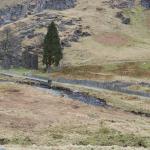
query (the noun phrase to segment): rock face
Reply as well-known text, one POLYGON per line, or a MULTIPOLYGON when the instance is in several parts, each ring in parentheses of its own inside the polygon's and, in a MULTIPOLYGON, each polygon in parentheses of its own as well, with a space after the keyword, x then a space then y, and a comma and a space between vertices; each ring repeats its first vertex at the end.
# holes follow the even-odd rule
POLYGON ((122 11, 121 12, 117 12, 116 17, 120 19, 121 19, 122 23, 127 25, 130 24, 131 20, 130 18, 124 15, 122 11))
POLYGON ((38 69, 38 55, 28 51, 24 51, 22 55, 22 66, 28 69, 36 69, 34 70, 38 69))
POLYGON ((150 0, 141 0, 141 5, 145 7, 146 8, 150 8, 150 0))
POLYGON ((33 14, 40 12, 41 12, 46 9, 54 9, 61 10, 70 8, 75 6, 75 4, 76 0, 31 0, 22 4, 18 4, 14 6, 9 7, 9 6, 0 10, 0 25, 6 24, 17 20, 22 17, 24 17, 28 15, 33 14))
POLYGON ((3 58, 1 66, 5 69, 10 69, 11 65, 11 61, 9 57, 8 56, 4 56, 4 58, 3 58))
POLYGON ((0 66, 2 66, 2 68, 7 69, 11 68, 12 67, 17 67, 21 66, 21 61, 19 56, 14 56, 14 57, 10 55, 5 55, 1 61, 0 66))
POLYGON ((132 8, 134 6, 135 0, 110 0, 109 2, 112 8, 117 8, 121 9, 126 8, 132 8))

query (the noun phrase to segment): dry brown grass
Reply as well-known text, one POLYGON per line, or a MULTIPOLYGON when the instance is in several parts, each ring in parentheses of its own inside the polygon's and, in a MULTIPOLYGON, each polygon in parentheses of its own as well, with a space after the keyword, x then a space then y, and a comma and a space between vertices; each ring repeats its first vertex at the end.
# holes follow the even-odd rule
MULTIPOLYGON (((89 106, 78 101, 74 101, 70 99, 59 96, 54 96, 45 91, 35 88, 28 86, 24 86, 15 84, 11 84, 11 88, 14 89, 19 88, 19 92, 15 90, 9 91, 11 90, 0 91, 0 141, 2 142, 15 144, 24 145, 34 144, 39 145, 62 145, 62 146, 70 144, 84 144, 88 143, 94 145, 97 140, 102 144, 103 140, 107 138, 108 135, 113 136, 112 142, 118 143, 118 145, 123 145, 117 140, 120 139, 133 138, 133 140, 125 141, 129 144, 126 145, 137 145, 137 147, 139 143, 146 146, 143 142, 143 138, 149 138, 150 133, 149 124, 149 119, 144 117, 140 117, 126 112, 111 109, 107 109, 100 107, 89 106), (97 133, 101 133, 102 137, 95 139, 98 135, 97 133)), ((106 139, 104 145, 112 145, 106 139)))
MULTIPOLYGON (((127 15, 131 15, 131 25, 123 25, 119 19, 115 18, 116 12, 120 10, 110 8, 108 4, 104 3, 103 4, 103 0, 78 0, 76 7, 68 10, 62 11, 52 11, 64 16, 64 18, 68 19, 74 17, 81 17, 82 19, 81 24, 85 27, 89 27, 89 32, 92 33, 92 37, 82 38, 78 43, 72 43, 72 47, 64 49, 64 55, 63 64, 66 65, 100 65, 106 63, 122 62, 137 61, 142 61, 150 59, 150 55, 149 51, 150 47, 149 45, 150 41, 148 28, 146 26, 146 21, 145 19, 150 10, 148 10, 146 15, 142 8, 137 7, 132 10, 127 10, 127 15), (98 38, 94 39, 98 36, 98 38)), ((37 17, 31 16, 27 18, 17 22, 13 27, 18 30, 24 24, 32 24, 32 22, 37 17)), ((29 39, 24 41, 25 44, 39 43, 33 39, 29 39)))
POLYGON ((58 77, 70 78, 75 79, 80 79, 99 80, 108 80, 117 79, 117 76, 123 77, 124 76, 139 78, 140 79, 145 78, 149 79, 150 75, 150 63, 149 61, 145 62, 133 62, 109 64, 102 65, 96 66, 98 65, 87 65, 79 66, 65 67, 60 70, 61 71, 51 73, 51 76, 55 78, 58 77))
POLYGON ((68 88, 74 91, 75 90, 84 92, 95 97, 104 99, 109 105, 113 106, 114 110, 115 108, 129 112, 130 112, 141 115, 139 114, 141 114, 149 116, 150 114, 150 103, 148 99, 146 98, 130 95, 117 92, 105 90, 103 89, 98 89, 90 87, 88 87, 80 85, 74 85, 68 84, 54 83, 54 86, 58 86, 68 88))
POLYGON ((44 146, 17 146, 14 145, 10 146, 4 146, 8 149, 6 150, 92 150, 90 149, 95 150, 146 150, 146 148, 138 148, 128 147, 112 146, 90 146, 92 145, 84 146, 77 146, 73 145, 61 146, 52 146, 48 147, 44 146))
POLYGON ((138 63, 132 62, 131 63, 127 63, 119 65, 118 64, 118 69, 114 70, 114 73, 121 75, 131 76, 138 77, 145 77, 149 78, 150 76, 150 70, 149 66, 147 69, 145 69, 141 67, 140 66, 138 63))
POLYGON ((96 41, 107 46, 120 46, 127 45, 129 41, 128 37, 126 36, 124 36, 118 33, 106 33, 102 34, 98 36, 98 35, 95 37, 96 41))

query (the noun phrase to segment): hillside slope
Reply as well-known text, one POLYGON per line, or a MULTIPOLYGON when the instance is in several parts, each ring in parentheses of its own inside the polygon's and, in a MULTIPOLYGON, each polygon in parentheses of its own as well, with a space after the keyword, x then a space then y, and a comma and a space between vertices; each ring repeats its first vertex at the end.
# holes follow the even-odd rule
MULTIPOLYGON (((116 7, 117 2, 112 5, 112 1, 96 0, 77 0, 76 7, 69 9, 61 11, 57 10, 47 10, 48 14, 55 13, 61 16, 66 20, 76 18, 80 19, 80 23, 77 25, 78 27, 83 26, 83 28, 87 30, 91 35, 86 37, 80 38, 79 42, 72 42, 70 47, 64 47, 64 56, 63 65, 97 65, 109 63, 145 61, 150 61, 150 36, 149 32, 150 24, 150 20, 149 16, 150 12, 149 10, 145 10, 144 8, 140 6, 139 0, 135 0, 135 5, 131 8, 121 8, 116 7), (130 24, 123 24, 120 18, 116 17, 117 12, 120 12, 124 15, 130 18, 131 22, 130 24)), ((20 26, 21 23, 27 23, 28 20, 32 25, 33 18, 31 18, 35 16, 30 15, 26 19, 22 19, 18 24, 16 21, 15 25, 20 26)), ((32 38, 28 39, 25 39, 25 43, 31 44, 32 38)), ((37 31, 45 34, 45 27, 37 31)), ((68 28, 72 28, 72 25, 67 24, 65 27, 68 28)), ((63 36, 69 32, 67 31, 63 31, 63 36)), ((3 3, 5 1, 1 0, 3 3)), ((1 29, 4 27, 2 25, 1 29)))
POLYGON ((95 64, 119 62, 134 61, 142 61, 150 59, 150 40, 149 27, 150 29, 149 22, 149 15, 150 11, 143 8, 139 5, 136 5, 133 9, 125 8, 126 9, 111 8, 109 4, 104 2, 103 0, 98 1, 92 0, 83 0, 78 2, 78 4, 76 8, 63 12, 69 16, 80 16, 84 25, 89 26, 92 36, 81 40, 79 43, 74 43, 71 48, 65 50, 66 58, 67 63, 80 64, 95 64), (122 24, 121 20, 115 17, 117 12, 122 11, 131 18, 131 25, 122 24))

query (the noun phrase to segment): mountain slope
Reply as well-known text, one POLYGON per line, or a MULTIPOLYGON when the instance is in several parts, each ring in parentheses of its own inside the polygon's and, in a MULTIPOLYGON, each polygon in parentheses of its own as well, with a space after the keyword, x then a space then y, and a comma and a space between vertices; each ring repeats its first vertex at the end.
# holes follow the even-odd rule
POLYGON ((80 16, 85 26, 89 26, 92 36, 86 39, 82 39, 79 43, 75 43, 71 49, 66 50, 67 59, 71 59, 68 61, 75 60, 76 56, 74 58, 70 58, 69 52, 78 54, 79 50, 84 53, 85 59, 83 56, 79 57, 80 61, 74 63, 92 64, 90 63, 96 64, 111 62, 130 61, 150 60, 150 48, 149 43, 150 45, 149 27, 149 23, 147 23, 149 18, 149 10, 145 10, 140 6, 138 5, 131 9, 126 8, 122 10, 116 8, 112 9, 108 3, 103 3, 103 0, 99 1, 90 0, 92 1, 83 0, 81 1, 78 1, 77 7, 71 10, 66 11, 65 14, 69 15, 73 15, 80 16), (115 17, 117 12, 122 11, 131 18, 131 25, 122 24, 121 20, 115 17))
MULTIPOLYGON (((76 26, 80 27, 81 26, 91 34, 91 36, 80 38, 79 42, 72 42, 70 47, 64 47, 64 57, 63 64, 66 65, 98 65, 108 63, 140 61, 148 61, 150 58, 150 36, 149 32, 150 24, 149 16, 150 12, 149 10, 145 10, 144 8, 140 6, 139 0, 136 0, 133 8, 127 8, 123 8, 119 9, 117 4, 120 4, 120 0, 114 3, 110 3, 113 1, 95 0, 77 0, 76 7, 62 11, 56 10, 55 11, 47 10, 48 14, 55 13, 61 16, 66 20, 71 20, 74 18, 80 19, 80 23, 76 26), (122 12, 126 16, 130 18, 131 22, 130 24, 123 24, 120 18, 116 17, 117 12, 122 12)), ((27 23, 27 19, 31 25, 34 17, 31 15, 26 18, 15 24, 19 26, 20 22, 23 23, 27 23)), ((25 39, 26 43, 31 43, 32 39, 25 39)), ((67 24, 64 28, 72 28, 72 25, 67 24)), ((40 29, 40 32, 47 31, 43 28, 44 29, 40 29)), ((68 31, 62 31, 64 36, 68 31)))

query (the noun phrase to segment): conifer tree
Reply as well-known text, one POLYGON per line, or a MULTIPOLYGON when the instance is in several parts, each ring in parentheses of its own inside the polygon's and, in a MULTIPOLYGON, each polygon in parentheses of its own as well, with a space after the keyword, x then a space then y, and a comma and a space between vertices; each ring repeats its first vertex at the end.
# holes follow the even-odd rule
POLYGON ((51 65, 53 65, 58 66, 60 61, 62 58, 63 57, 62 50, 60 42, 60 40, 57 28, 54 22, 53 22, 48 26, 48 30, 44 40, 44 44, 43 59, 43 64, 45 64, 47 69, 51 67, 51 65))

